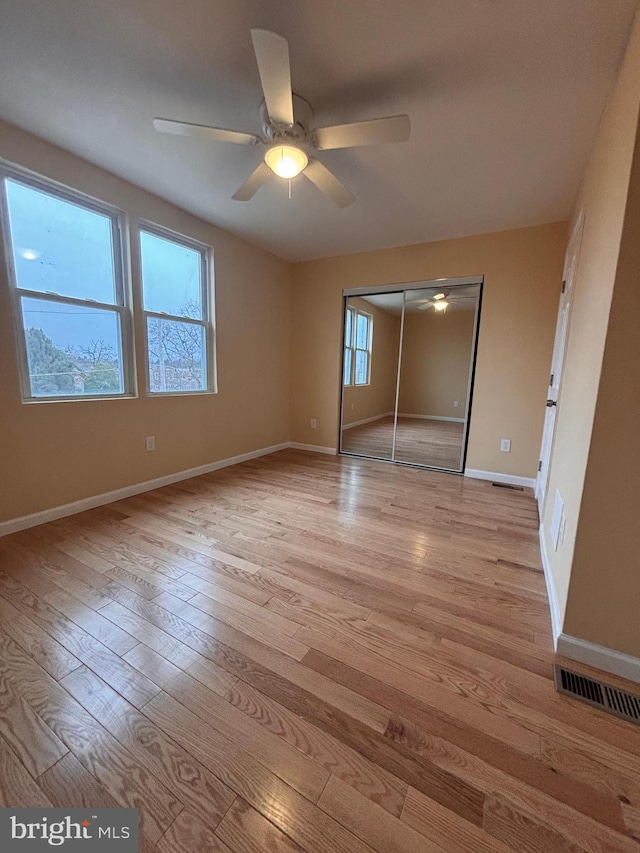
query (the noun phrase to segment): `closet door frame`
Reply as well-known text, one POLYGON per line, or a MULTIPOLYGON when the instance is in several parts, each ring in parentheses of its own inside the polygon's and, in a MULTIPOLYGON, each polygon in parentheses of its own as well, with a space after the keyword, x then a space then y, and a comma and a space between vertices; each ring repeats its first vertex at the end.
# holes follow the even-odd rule
POLYGON ((342 340, 342 350, 340 362, 340 398, 338 430, 339 434, 338 453, 353 458, 362 458, 454 474, 463 475, 466 464, 470 421, 475 378, 484 281, 483 275, 469 277, 447 278, 405 282, 374 286, 365 286, 343 289, 342 340), (460 470, 444 468, 395 459, 395 451, 401 371, 406 292, 438 287, 452 288, 470 285, 478 285, 478 297, 476 301, 466 406, 465 413, 460 470), (403 300, 396 381, 392 451, 391 459, 352 453, 342 449, 344 406, 344 372, 346 320, 350 297, 373 295, 385 293, 403 293, 403 300))

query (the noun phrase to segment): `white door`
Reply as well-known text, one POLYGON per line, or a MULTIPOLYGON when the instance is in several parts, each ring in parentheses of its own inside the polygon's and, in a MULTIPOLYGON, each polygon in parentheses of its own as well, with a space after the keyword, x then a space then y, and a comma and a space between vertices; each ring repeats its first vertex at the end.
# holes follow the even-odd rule
POLYGON ((565 259, 562 290, 559 307, 547 400, 539 467, 536 483, 535 492, 541 515, 543 510, 548 483, 550 459, 552 450, 563 367, 578 258, 585 216, 581 212, 576 223, 569 242, 565 259))

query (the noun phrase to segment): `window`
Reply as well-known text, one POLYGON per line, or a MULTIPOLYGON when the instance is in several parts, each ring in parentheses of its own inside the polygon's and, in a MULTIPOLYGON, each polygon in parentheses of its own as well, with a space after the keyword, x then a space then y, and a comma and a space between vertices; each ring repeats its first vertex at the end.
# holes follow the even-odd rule
POLYGON ((357 385, 367 385, 370 381, 371 352, 373 331, 373 319, 371 315, 348 306, 345 323, 344 386, 357 385))
POLYGON ((10 274, 19 339, 23 397, 26 401, 124 396, 131 394, 132 375, 128 345, 130 321, 123 279, 122 249, 119 213, 104 205, 87 201, 67 191, 61 191, 41 182, 8 174, 0 176, 10 274))
POLYGON ((210 318, 209 278, 207 249, 203 246, 165 233, 154 227, 140 231, 143 301, 145 315, 148 363, 148 389, 153 394, 199 392, 214 390, 212 376, 213 328, 210 318))

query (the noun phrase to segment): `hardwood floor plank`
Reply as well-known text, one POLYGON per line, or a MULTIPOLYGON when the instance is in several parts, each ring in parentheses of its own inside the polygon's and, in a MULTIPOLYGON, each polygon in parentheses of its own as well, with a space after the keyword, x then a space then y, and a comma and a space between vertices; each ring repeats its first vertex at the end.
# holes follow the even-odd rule
POLYGON ((386 735, 392 739, 407 743, 420 754, 455 755, 451 762, 441 765, 455 768, 459 762, 462 769, 469 764, 468 756, 475 756, 493 767, 499 768, 510 776, 577 810, 591 814, 591 809, 596 808, 597 812, 608 825, 619 827, 621 818, 616 800, 608 797, 597 797, 594 784, 575 784, 576 780, 566 773, 558 773, 555 767, 513 748, 499 738, 480 735, 477 729, 450 715, 428 707, 404 693, 389 687, 373 678, 323 655, 310 653, 309 664, 326 674, 330 673, 337 681, 347 683, 366 696, 374 695, 386 707, 392 711, 386 735))
MULTIPOLYGON (((123 659, 140 671, 146 673, 154 682, 163 688, 176 680, 181 673, 181 669, 173 664, 153 650, 141 643, 125 655, 123 659)), ((237 682, 236 677, 230 674, 205 658, 200 658, 186 670, 194 678, 219 695, 223 696, 229 688, 237 682)))
POLYGON ((23 698, 60 740, 122 806, 140 808, 141 831, 153 842, 159 838, 184 806, 167 789, 150 774, 89 714, 53 679, 14 643, 9 636, 0 631, 0 672, 9 677, 23 698))
POLYGON ((72 595, 65 593, 60 589, 43 597, 48 603, 117 655, 123 655, 137 644, 137 640, 107 620, 101 614, 90 609, 72 595))
MULTIPOLYGON (((145 704, 160 688, 116 654, 103 645, 51 606, 43 599, 37 598, 23 585, 6 576, 0 571, 0 594, 10 599, 15 606, 58 642, 80 661, 98 673, 128 699, 137 705, 145 704)), ((137 640, 131 638, 136 645, 137 640)))
POLYGON ((402 813, 402 821, 446 851, 460 851, 460 853, 508 853, 512 848, 508 847, 499 840, 476 826, 459 818, 453 813, 414 789, 409 789, 402 813))
POLYGON ((0 737, 4 738, 32 776, 37 777, 54 764, 68 751, 66 747, 47 724, 21 696, 14 683, 1 668, 0 670, 0 737))
POLYGON ((78 760, 72 752, 68 753, 38 778, 38 784, 47 795, 53 806, 61 808, 80 807, 118 807, 119 803, 78 760))
POLYGON ((328 771, 300 750, 261 727, 252 717, 244 714, 207 687, 184 672, 170 672, 162 664, 160 678, 164 691, 231 743, 240 744, 266 767, 309 799, 315 802, 323 788, 329 775, 328 771))
MULTIPOLYGON (((361 671, 372 673, 379 681, 406 693, 429 707, 454 716, 488 736, 503 740, 515 748, 533 755, 539 751, 539 737, 520 724, 510 720, 506 714, 501 714, 498 701, 485 692, 486 682, 476 677, 459 673, 452 668, 438 667, 433 659, 428 670, 425 664, 423 675, 387 660, 366 650, 353 647, 341 642, 340 637, 325 630, 322 634, 308 629, 302 629, 295 636, 314 650, 361 671)), ((316 658, 310 654, 303 659, 309 666, 316 658)))
POLYGON ((140 617, 117 602, 113 602, 100 610, 101 614, 114 624, 122 628, 141 643, 153 649, 181 669, 186 669, 198 660, 199 654, 175 638, 140 617))
POLYGON ((222 839, 233 853, 285 853, 304 853, 304 849, 286 835, 249 805, 239 796, 216 829, 215 833, 217 837, 222 839))
MULTIPOLYGON (((199 608, 188 602, 180 601, 166 592, 154 599, 154 603, 172 612, 206 633, 217 636, 220 623, 225 625, 297 660, 301 660, 310 648, 290 635, 278 631, 268 624, 260 623, 250 617, 244 617, 229 608, 223 609, 210 599, 203 595, 199 608), (207 607, 206 612, 200 608, 207 607)), ((297 633, 297 626, 291 628, 292 633, 297 633)))
POLYGON ((552 829, 591 853, 604 850, 629 851, 626 841, 611 825, 625 831, 619 803, 611 800, 603 801, 596 796, 594 802, 600 805, 601 812, 596 818, 588 814, 590 802, 575 802, 576 809, 507 774, 502 770, 494 767, 441 741, 434 741, 428 734, 409 733, 403 728, 400 743, 403 739, 407 748, 423 756, 440 767, 456 774, 462 779, 491 795, 498 791, 521 811, 544 815, 546 824, 552 829), (597 820, 604 817, 604 822, 597 820))
POLYGON ((314 853, 370 853, 371 848, 361 842, 284 782, 265 768, 248 754, 235 748, 197 717, 165 693, 152 700, 145 708, 145 713, 252 806, 303 847, 309 842, 314 853))
POLYGON ((258 679, 259 685, 277 676, 276 683, 283 679, 297 687, 329 702, 335 707, 380 732, 384 732, 388 722, 388 714, 374 702, 323 676, 283 654, 222 623, 207 622, 207 633, 197 628, 171 611, 131 594, 116 593, 123 604, 177 638, 229 673, 246 681, 250 678, 258 679))
POLYGON ((129 753, 184 804, 191 812, 212 829, 217 825, 235 798, 235 794, 216 777, 178 746, 142 714, 84 666, 64 678, 61 683, 70 694, 118 740, 129 753))
POLYGON ((504 800, 492 797, 488 799, 485 810, 485 819, 484 824, 485 830, 496 838, 501 840, 510 847, 523 853, 578 853, 584 853, 583 848, 571 843, 559 833, 553 830, 531 817, 519 811, 504 800))
POLYGON ((46 792, 34 779, 3 737, 0 737, 0 808, 15 808, 48 807, 54 804, 49 799, 46 792))
MULTIPOLYGON (((396 818, 357 792, 345 783, 331 776, 318 804, 328 814, 380 853, 444 853, 443 848, 417 832, 407 824, 396 818)), ((448 853, 456 848, 446 847, 448 853)))
POLYGON ((156 853, 232 853, 229 847, 209 829, 207 825, 185 809, 178 816, 155 846, 156 853))
POLYGON ((17 617, 2 626, 5 632, 46 670, 54 679, 58 680, 82 664, 79 660, 52 637, 43 630, 33 621, 16 610, 17 617))
POLYGON ((351 785, 395 816, 400 816, 407 790, 407 784, 330 735, 322 731, 300 716, 241 681, 237 681, 228 691, 225 698, 235 707, 257 721, 268 730, 281 737, 311 757, 332 774, 351 785))
MULTIPOLYGON (((0 738, 0 802, 131 805, 141 809, 141 853, 210 850, 220 853, 358 853, 400 850, 632 853, 640 836, 640 729, 555 693, 551 677, 554 655, 538 537, 538 511, 530 493, 496 489, 486 482, 362 460, 286 450, 10 535, 0 542, 0 729, 13 745, 0 738), (207 783, 226 794, 210 809, 207 783)), ((567 664, 593 678, 601 674, 574 661, 567 664)), ((606 680, 634 692, 635 686, 612 676, 606 680)))

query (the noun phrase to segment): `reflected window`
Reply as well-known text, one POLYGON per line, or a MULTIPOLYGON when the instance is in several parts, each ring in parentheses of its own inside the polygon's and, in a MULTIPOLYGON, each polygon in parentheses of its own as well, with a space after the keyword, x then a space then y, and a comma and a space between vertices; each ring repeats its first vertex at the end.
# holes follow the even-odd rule
POLYGON ((348 306, 345 321, 344 386, 368 385, 370 381, 371 361, 371 353, 373 334, 373 319, 371 315, 348 306))

